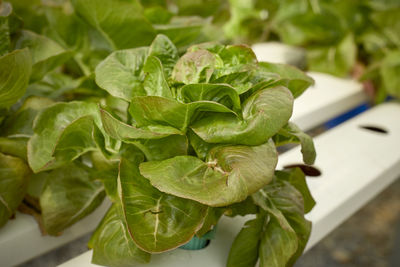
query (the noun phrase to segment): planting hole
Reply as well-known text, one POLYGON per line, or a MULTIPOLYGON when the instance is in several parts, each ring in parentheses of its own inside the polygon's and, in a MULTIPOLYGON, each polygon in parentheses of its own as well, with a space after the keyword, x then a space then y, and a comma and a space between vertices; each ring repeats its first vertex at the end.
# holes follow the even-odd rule
POLYGON ((381 127, 374 126, 368 125, 361 125, 360 128, 371 131, 381 134, 388 134, 388 131, 384 129, 381 127))
POLYGON ((302 164, 289 164, 291 165, 286 165, 285 164, 284 169, 287 169, 296 168, 296 167, 301 169, 306 176, 315 177, 317 177, 321 175, 321 171, 317 168, 313 166, 302 164))

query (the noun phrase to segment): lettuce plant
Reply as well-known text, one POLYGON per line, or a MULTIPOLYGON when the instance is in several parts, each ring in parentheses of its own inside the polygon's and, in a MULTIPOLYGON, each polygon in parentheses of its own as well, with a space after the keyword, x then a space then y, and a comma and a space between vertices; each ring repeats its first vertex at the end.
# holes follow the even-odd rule
POLYGON ((315 205, 306 186, 304 174, 299 169, 275 171, 278 157, 276 146, 288 143, 301 143, 304 161, 308 164, 314 163, 315 153, 311 139, 293 124, 288 122, 291 116, 294 96, 300 95, 313 81, 294 67, 264 63, 258 63, 251 49, 242 45, 226 46, 210 43, 191 46, 181 58, 173 43, 165 36, 159 34, 150 46, 113 52, 96 67, 96 83, 113 96, 129 101, 129 115, 121 117, 106 106, 100 108, 101 124, 107 136, 122 143, 118 155, 107 152, 105 147, 97 157, 111 166, 114 161, 119 163, 113 179, 109 177, 103 179, 105 190, 114 203, 90 240, 90 247, 94 250, 93 263, 116 266, 149 261, 151 254, 172 250, 188 242, 194 235, 201 236, 213 228, 224 214, 230 216, 255 214, 255 219, 249 221, 234 242, 227 266, 252 266, 260 259, 261 266, 283 266, 294 261, 301 253, 307 241, 311 225, 303 216, 315 205))
POLYGON ((1 2, 0 55, 0 225, 4 225, 17 209, 34 214, 47 234, 57 235, 96 209, 106 196, 113 203, 90 240, 94 263, 111 266, 133 266, 138 262, 148 262, 152 254, 168 251, 179 247, 195 236, 202 236, 214 228, 222 216, 253 215, 233 242, 227 266, 252 266, 259 260, 262 266, 281 266, 293 264, 303 251, 312 225, 303 217, 315 204, 308 190, 303 172, 298 169, 276 171, 278 156, 276 147, 290 143, 301 144, 304 162, 312 165, 316 153, 311 139, 290 121, 294 98, 302 94, 313 81, 298 69, 288 66, 257 61, 251 49, 243 45, 228 46, 212 43, 193 45, 182 55, 183 47, 200 39, 198 28, 169 13, 163 6, 144 1, 84 1, 54 1, 48 6, 33 2, 13 1, 15 9, 7 2, 1 2), (144 25, 131 31, 132 25, 144 25))

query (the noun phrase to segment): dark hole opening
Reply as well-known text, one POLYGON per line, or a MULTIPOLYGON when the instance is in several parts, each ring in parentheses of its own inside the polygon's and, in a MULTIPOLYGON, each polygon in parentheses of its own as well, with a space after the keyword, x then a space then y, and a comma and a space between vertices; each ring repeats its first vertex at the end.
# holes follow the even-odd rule
POLYGON ((361 125, 360 128, 371 131, 376 132, 382 134, 388 134, 388 131, 385 129, 384 129, 381 127, 369 125, 361 125))
POLYGON ((297 167, 301 169, 306 176, 315 177, 317 177, 321 175, 321 171, 317 168, 314 166, 307 165, 303 164, 292 164, 288 165, 285 165, 284 168, 287 169, 295 168, 297 167))

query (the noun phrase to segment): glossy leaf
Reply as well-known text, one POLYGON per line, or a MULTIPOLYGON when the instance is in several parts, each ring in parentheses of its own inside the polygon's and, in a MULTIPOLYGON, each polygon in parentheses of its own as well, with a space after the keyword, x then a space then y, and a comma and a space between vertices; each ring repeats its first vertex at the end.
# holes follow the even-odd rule
POLYGON ((16 157, 5 155, 0 153, 0 221, 0 227, 2 227, 15 212, 16 212, 17 208, 22 201, 26 192, 30 172, 29 168, 24 161, 16 157))
POLYGON ((28 49, 24 49, 20 50, 16 50, 10 53, 0 57, 0 108, 7 108, 13 104, 21 97, 24 95, 26 88, 28 84, 31 71, 31 57, 28 49))
POLYGON ((140 97, 133 97, 129 110, 133 118, 139 127, 157 124, 165 125, 169 125, 178 129, 184 131, 191 122, 193 116, 202 111, 207 112, 235 113, 231 110, 222 104, 210 101, 199 101, 186 104, 173 99, 166 98, 155 96, 144 96, 140 97))
POLYGON ((40 197, 40 204, 42 212, 43 223, 47 233, 51 235, 57 235, 70 226, 95 210, 101 203, 105 197, 104 189, 101 183, 96 181, 91 180, 87 167, 80 166, 76 164, 72 163, 52 171, 40 197))
POLYGON ((234 88, 226 84, 206 84, 189 84, 184 86, 180 88, 179 92, 179 96, 183 101, 187 103, 204 100, 217 102, 222 103, 228 102, 230 104, 229 108, 233 106, 234 110, 240 110, 241 107, 239 95, 234 88), (228 101, 225 100, 228 99, 228 101))
POLYGON ((303 160, 305 163, 310 165, 314 163, 316 157, 316 153, 315 149, 314 144, 311 137, 305 133, 300 130, 294 123, 289 122, 288 124, 281 128, 279 132, 273 137, 273 139, 276 145, 279 146, 290 143, 301 143, 301 151, 303 155, 303 160))
POLYGON ((151 255, 138 248, 131 238, 129 234, 125 219, 123 214, 121 205, 119 203, 115 203, 110 208, 93 234, 89 243, 89 247, 93 249, 92 263, 105 266, 118 267, 122 266, 126 267, 135 266, 139 263, 146 263, 150 261, 151 255))
POLYGON ((96 75, 96 83, 102 88, 112 95, 126 100, 130 102, 133 96, 146 95, 142 84, 144 77, 143 67, 148 53, 148 48, 140 47, 142 48, 138 48, 116 51, 112 53, 96 67, 95 73, 96 75))
MULTIPOLYGON (((86 151, 87 147, 80 146, 81 144, 85 145, 89 142, 88 132, 82 132, 83 129, 79 129, 79 121, 73 124, 74 121, 85 116, 91 116, 97 125, 101 125, 101 122, 97 106, 93 103, 76 101, 67 103, 58 103, 51 106, 41 112, 36 119, 34 125, 34 134, 31 138, 28 144, 28 162, 33 171, 37 172, 58 167, 63 164, 67 163, 86 151), (77 148, 76 153, 68 155, 62 153, 57 155, 55 153, 56 147, 62 136, 64 131, 72 131, 72 134, 63 141, 69 143, 71 149, 77 148), (83 143, 79 143, 79 146, 75 146, 75 141, 78 142, 80 137, 72 135, 75 131, 82 133, 86 136, 83 143), (57 156, 61 156, 58 162, 57 156)), ((87 120, 81 123, 88 124, 87 120)), ((65 145, 63 149, 69 147, 65 145)))
POLYGON ((255 192, 270 182, 277 162, 277 155, 272 142, 268 142, 262 145, 253 147, 239 146, 222 146, 213 148, 209 153, 206 163, 193 156, 180 156, 162 161, 157 161, 145 162, 140 165, 140 173, 150 181, 152 185, 161 191, 181 197, 194 200, 210 206, 224 206, 244 200, 249 195, 255 192))
POLYGON ((155 32, 152 26, 144 16, 143 13, 143 9, 139 1, 135 0, 71 0, 72 4, 77 14, 98 31, 107 42, 112 50, 121 49, 132 48, 150 44, 155 36, 155 32))
POLYGON ((258 260, 258 249, 261 241, 262 235, 266 222, 266 214, 259 214, 255 219, 247 221, 237 236, 236 236, 229 253, 227 267, 246 267, 255 266, 258 260))
POLYGON ((123 158, 120 164, 119 183, 120 183, 122 203, 129 231, 134 241, 139 247, 145 251, 154 253, 166 251, 174 249, 187 242, 192 238, 197 230, 202 226, 205 215, 206 215, 207 207, 193 201, 187 200, 160 192, 149 183, 150 182, 140 175, 138 165, 142 159, 139 157, 130 157, 129 160, 123 158))
POLYGON ((115 118, 109 113, 101 108, 101 117, 104 128, 107 134, 116 139, 127 142, 131 142, 138 139, 157 139, 169 136, 170 135, 179 135, 183 133, 174 128, 169 126, 157 125, 153 125, 142 127, 131 126, 120 121, 115 118))
POLYGON ((314 80, 309 76, 295 67, 286 64, 272 63, 262 62, 258 64, 263 71, 267 71, 273 73, 277 73, 282 79, 287 80, 287 87, 292 93, 295 98, 299 96, 310 86, 314 84, 314 80))
POLYGON ((27 30, 23 30, 20 34, 15 42, 15 49, 29 48, 32 58, 32 74, 30 78, 31 81, 35 81, 39 80, 48 72, 59 66, 64 63, 71 58, 72 54, 71 52, 65 50, 58 44, 52 40, 46 37, 27 30))
POLYGON ((143 87, 147 95, 152 96, 159 96, 163 97, 172 98, 172 94, 166 79, 161 61, 157 57, 153 56, 149 56, 146 61, 145 66, 144 64, 143 71, 146 76, 143 82, 143 87))
POLYGON ((158 34, 152 43, 149 48, 149 53, 148 51, 149 57, 154 56, 158 58, 161 62, 167 77, 169 77, 170 76, 175 65, 179 58, 178 50, 168 37, 164 36, 166 35, 158 34))
POLYGON ((278 132, 282 126, 286 124, 292 114, 293 96, 287 88, 278 85, 278 87, 270 88, 256 92, 243 103, 243 120, 240 119, 230 114, 213 114, 203 119, 198 121, 191 126, 191 129, 204 140, 209 143, 225 143, 251 145, 259 145, 266 142, 272 136, 278 132))

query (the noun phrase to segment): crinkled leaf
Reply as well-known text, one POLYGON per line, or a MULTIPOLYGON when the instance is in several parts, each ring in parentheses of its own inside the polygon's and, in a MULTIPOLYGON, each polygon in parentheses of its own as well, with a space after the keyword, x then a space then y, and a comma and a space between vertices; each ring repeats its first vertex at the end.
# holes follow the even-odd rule
POLYGON ((281 128, 277 134, 272 138, 277 146, 283 145, 289 143, 301 143, 301 151, 303 155, 303 160, 306 164, 310 164, 310 165, 314 163, 316 157, 316 153, 313 141, 311 137, 305 133, 300 130, 294 123, 289 122, 288 124, 281 128))
POLYGON ((149 48, 149 58, 150 56, 154 56, 156 57, 160 60, 162 64, 167 77, 169 77, 170 76, 175 65, 179 58, 178 50, 168 37, 164 36, 166 35, 158 34, 152 43, 149 48))
POLYGON ((258 214, 256 218, 252 220, 247 221, 244 226, 236 237, 231 247, 228 258, 227 267, 246 267, 255 266, 258 260, 258 250, 265 224, 266 224, 266 214, 258 214))
POLYGON ((19 33, 17 40, 15 42, 15 49, 29 48, 32 58, 33 65, 32 68, 32 74, 30 78, 31 81, 35 81, 39 80, 48 72, 61 65, 71 58, 72 52, 64 50, 61 46, 54 41, 46 37, 27 30, 24 30, 19 33))
POLYGON ((93 249, 92 263, 100 265, 115 267, 126 267, 135 266, 139 263, 146 263, 150 261, 151 255, 138 248, 131 238, 128 231, 125 219, 124 218, 121 205, 118 203, 114 203, 110 208, 102 220, 89 241, 89 247, 93 249))
POLYGON ((169 136, 170 135, 179 135, 183 133, 174 128, 169 126, 157 125, 153 125, 137 128, 139 127, 129 125, 122 122, 118 120, 105 110, 101 109, 101 117, 105 132, 113 138, 126 142, 131 142, 138 139, 157 139, 169 136))
POLYGON ((213 114, 194 123, 190 128, 204 140, 209 143, 225 143, 251 145, 259 145, 266 142, 272 136, 278 132, 288 121, 292 113, 293 97, 290 91, 286 87, 279 86, 259 91, 255 93, 244 102, 243 107, 243 119, 239 119, 231 114, 213 114))
POLYGON ((181 197, 194 200, 210 206, 224 206, 244 200, 249 195, 255 192, 270 182, 277 162, 277 156, 275 148, 272 142, 268 142, 262 145, 250 147, 244 146, 221 146, 213 148, 209 153, 206 163, 193 156, 180 156, 161 161, 157 161, 145 162, 140 165, 140 171, 143 176, 150 180, 151 184, 161 191, 181 197))
MULTIPOLYGON (((83 132, 79 128, 80 121, 75 125, 71 123, 82 117, 91 115, 96 125, 100 126, 101 122, 98 107, 94 103, 74 101, 67 103, 58 103, 51 106, 42 111, 37 117, 34 123, 34 134, 31 138, 28 144, 28 161, 30 166, 34 172, 38 172, 48 169, 55 168, 72 160, 86 151, 86 147, 80 147, 81 144, 85 145, 89 140, 88 133, 83 132), (67 156, 66 154, 54 154, 57 145, 64 131, 71 131, 73 134, 63 141, 69 143, 71 149, 76 148, 75 152, 67 156), (86 137, 83 141, 79 139, 82 132, 86 137), (74 131, 79 132, 78 136, 74 135, 74 131), (61 156, 58 162, 57 156, 61 156), (72 124, 71 128, 67 127, 72 124)), ((63 149, 69 148, 64 145, 63 149)), ((83 124, 87 124, 86 120, 83 124)))
POLYGON ((89 171, 85 167, 72 163, 52 171, 40 197, 40 204, 42 211, 42 216, 44 225, 46 232, 52 235, 57 235, 65 229, 92 212, 100 205, 103 200, 105 195, 103 186, 100 182, 91 180, 89 171))
POLYGON ((186 104, 173 99, 155 96, 142 96, 140 97, 135 97, 132 99, 129 111, 139 127, 157 124, 165 125, 169 125, 178 129, 184 131, 191 122, 193 118, 192 117, 202 111, 229 113, 235 113, 225 106, 216 102, 208 101, 199 101, 186 104))
POLYGON ((181 82, 185 84, 200 83, 209 81, 215 69, 223 64, 222 60, 214 54, 204 49, 200 49, 195 51, 189 52, 185 54, 179 59, 174 68, 172 74, 172 79, 178 82, 181 82))
POLYGON ((139 1, 135 0, 73 0, 71 1, 76 13, 84 19, 88 23, 96 29, 109 44, 111 49, 121 49, 132 48, 150 44, 155 36, 155 32, 152 26, 143 14, 143 9, 139 1))
POLYGON ((112 53, 96 67, 95 73, 96 75, 96 83, 102 88, 112 95, 126 100, 130 102, 133 96, 146 95, 142 83, 145 77, 143 70, 148 51, 148 48, 143 47, 138 48, 116 51, 112 53))
POLYGON ((31 71, 31 57, 28 49, 24 49, 20 50, 16 50, 10 53, 0 57, 0 108, 7 108, 13 104, 21 97, 24 95, 26 88, 28 84, 31 71))
POLYGON ((200 84, 189 84, 184 86, 180 88, 178 92, 180 97, 183 101, 187 103, 204 100, 218 102, 223 104, 228 103, 228 107, 232 107, 236 110, 240 110, 241 106, 239 96, 236 90, 232 87, 226 84, 207 84, 204 83, 200 84))
POLYGON ((138 166, 141 158, 132 156, 129 161, 125 158, 121 159, 119 178, 122 203, 129 231, 136 244, 142 249, 148 252, 161 252, 170 250, 176 248, 190 240, 202 225, 208 208, 196 202, 166 194, 159 191, 155 188, 144 178, 140 175, 138 166))
POLYGON ((278 74, 283 79, 287 80, 287 87, 292 93, 295 98, 301 95, 310 85, 314 84, 314 80, 303 72, 295 67, 288 65, 284 64, 274 63, 260 62, 259 65, 262 70, 265 71, 278 74))
POLYGON ((145 64, 143 68, 143 71, 146 75, 143 82, 143 87, 147 95, 152 96, 159 96, 163 97, 172 98, 172 94, 166 79, 161 61, 157 57, 153 56, 149 56, 147 59, 145 64))
POLYGON ((30 172, 29 168, 25 162, 19 158, 2 154, 0 153, 0 219, 0 227, 2 227, 15 212, 17 208, 22 201, 26 192, 27 185, 30 172))

